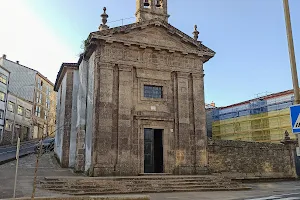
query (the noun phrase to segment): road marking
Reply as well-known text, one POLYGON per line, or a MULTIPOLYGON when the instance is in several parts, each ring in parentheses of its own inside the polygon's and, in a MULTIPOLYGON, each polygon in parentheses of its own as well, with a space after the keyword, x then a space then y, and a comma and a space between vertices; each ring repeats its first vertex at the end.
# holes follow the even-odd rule
POLYGON ((288 196, 295 195, 299 195, 300 193, 291 193, 293 194, 289 194, 279 195, 271 196, 259 198, 255 198, 247 199, 248 200, 300 200, 300 197, 286 197, 288 196))

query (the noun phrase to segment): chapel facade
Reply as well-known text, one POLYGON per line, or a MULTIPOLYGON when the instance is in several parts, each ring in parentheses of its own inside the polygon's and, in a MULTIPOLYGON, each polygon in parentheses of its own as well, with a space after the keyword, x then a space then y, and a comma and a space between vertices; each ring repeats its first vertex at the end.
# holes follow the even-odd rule
POLYGON ((107 26, 107 20, 106 7, 102 16, 102 23, 97 31, 91 33, 85 43, 85 50, 77 63, 63 63, 57 76, 55 87, 57 93, 57 127, 55 152, 62 166, 73 168, 77 171, 86 172, 91 176, 134 175, 153 173, 182 174, 200 174, 207 168, 207 150, 206 119, 204 95, 204 75, 203 64, 213 57, 215 52, 203 45, 198 39, 199 33, 196 26, 192 38, 168 23, 168 0, 136 0, 136 23, 113 28, 107 26))

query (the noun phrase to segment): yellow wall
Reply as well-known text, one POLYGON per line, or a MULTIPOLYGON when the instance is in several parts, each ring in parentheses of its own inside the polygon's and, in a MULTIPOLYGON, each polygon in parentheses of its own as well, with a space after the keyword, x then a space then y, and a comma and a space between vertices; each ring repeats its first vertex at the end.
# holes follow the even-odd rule
POLYGON ((261 142, 270 142, 279 143, 284 137, 284 133, 286 130, 289 132, 292 139, 297 138, 291 131, 291 126, 289 108, 286 109, 259 114, 245 116, 229 119, 213 122, 212 129, 213 137, 214 139, 231 140, 254 141, 261 142))

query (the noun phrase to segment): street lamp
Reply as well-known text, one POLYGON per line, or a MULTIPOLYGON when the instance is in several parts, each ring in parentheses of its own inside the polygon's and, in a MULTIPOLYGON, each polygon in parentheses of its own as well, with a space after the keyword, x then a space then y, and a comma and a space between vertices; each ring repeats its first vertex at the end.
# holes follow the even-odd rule
MULTIPOLYGON (((296 105, 300 104, 300 98, 298 78, 296 65, 296 61, 295 56, 293 39, 291 22, 290 15, 289 5, 289 1, 287 0, 283 0, 284 10, 286 26, 287 37, 288 43, 289 54, 291 70, 293 84, 294 94, 294 104, 296 105)), ((300 134, 297 134, 298 138, 298 143, 300 148, 300 134)))

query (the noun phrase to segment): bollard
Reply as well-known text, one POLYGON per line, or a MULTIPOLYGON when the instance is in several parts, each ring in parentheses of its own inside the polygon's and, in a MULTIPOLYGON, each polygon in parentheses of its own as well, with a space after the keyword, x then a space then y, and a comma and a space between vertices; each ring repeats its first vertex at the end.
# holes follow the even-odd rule
POLYGON ((14 191, 13 198, 15 198, 16 194, 16 187, 17 179, 18 167, 19 157, 20 143, 20 137, 18 137, 17 144, 16 159, 16 165, 15 178, 14 187, 14 191))

